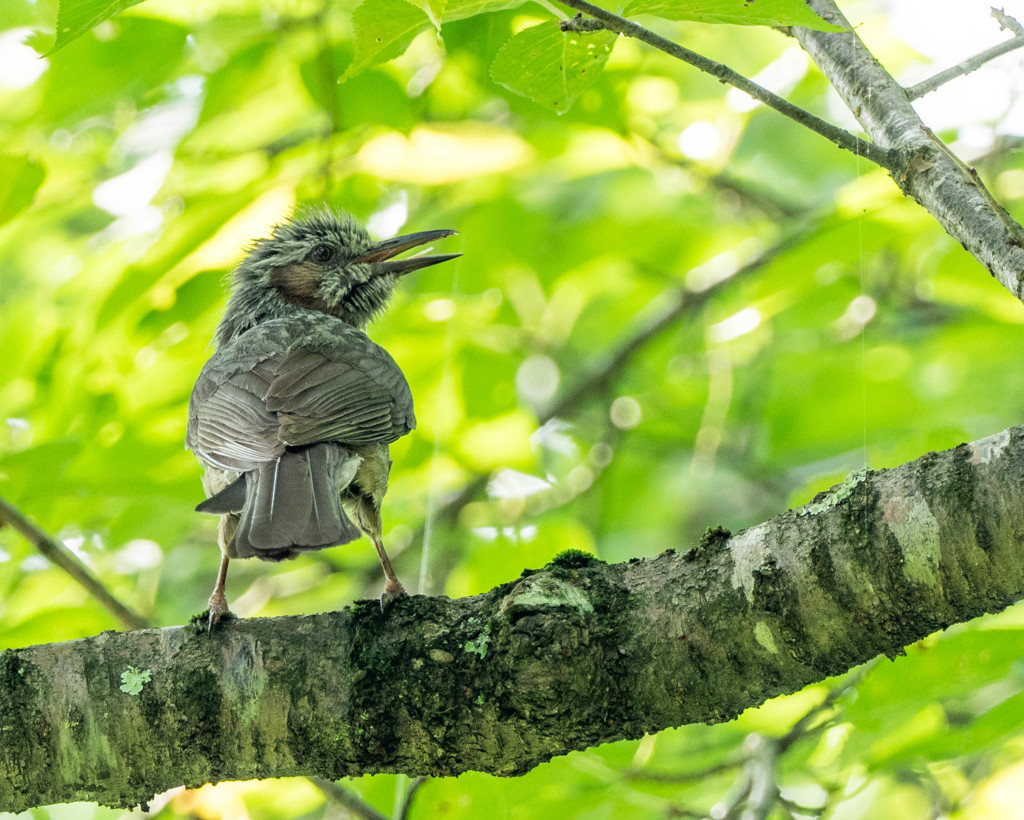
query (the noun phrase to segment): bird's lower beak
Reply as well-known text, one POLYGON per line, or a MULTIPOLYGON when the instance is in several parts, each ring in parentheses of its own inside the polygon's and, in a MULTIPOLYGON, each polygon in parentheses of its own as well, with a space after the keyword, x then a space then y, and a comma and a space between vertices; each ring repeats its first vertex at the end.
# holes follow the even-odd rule
POLYGON ((376 274, 391 273, 401 275, 459 257, 463 254, 421 255, 399 260, 391 259, 396 255, 411 248, 422 245, 450 236, 457 235, 457 231, 442 229, 419 232, 395 237, 378 243, 362 256, 354 260, 356 262, 374 264, 376 274))

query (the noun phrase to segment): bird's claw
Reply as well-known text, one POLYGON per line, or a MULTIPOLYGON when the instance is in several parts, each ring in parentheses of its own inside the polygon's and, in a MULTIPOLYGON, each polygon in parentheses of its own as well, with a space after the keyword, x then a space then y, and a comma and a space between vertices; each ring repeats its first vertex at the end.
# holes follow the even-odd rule
POLYGON ((225 596, 222 594, 218 596, 215 592, 208 601, 208 620, 207 629, 208 633, 212 631, 216 624, 223 619, 229 619, 235 617, 229 610, 225 596))
POLYGON ((382 612, 393 603, 400 598, 405 597, 407 594, 400 582, 396 581, 387 580, 383 591, 380 596, 380 607, 382 612))

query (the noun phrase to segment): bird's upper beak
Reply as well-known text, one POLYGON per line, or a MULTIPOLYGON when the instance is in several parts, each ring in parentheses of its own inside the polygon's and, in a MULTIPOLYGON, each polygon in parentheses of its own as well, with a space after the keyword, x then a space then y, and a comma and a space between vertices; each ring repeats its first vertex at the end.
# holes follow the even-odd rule
POLYGON ((422 245, 448 236, 457 235, 457 231, 442 229, 425 231, 399 236, 378 243, 353 262, 374 264, 376 274, 392 273, 401 275, 459 257, 460 253, 448 254, 415 256, 399 260, 391 258, 410 248, 422 245))

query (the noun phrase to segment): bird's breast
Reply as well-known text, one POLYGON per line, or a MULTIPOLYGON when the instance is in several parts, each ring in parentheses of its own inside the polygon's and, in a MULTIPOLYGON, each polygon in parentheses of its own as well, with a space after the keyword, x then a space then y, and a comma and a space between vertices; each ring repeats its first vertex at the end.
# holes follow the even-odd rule
POLYGON ((391 464, 388 445, 374 444, 365 446, 353 447, 353 451, 362 458, 352 483, 354 493, 370 497, 378 508, 387 490, 388 480, 391 464))

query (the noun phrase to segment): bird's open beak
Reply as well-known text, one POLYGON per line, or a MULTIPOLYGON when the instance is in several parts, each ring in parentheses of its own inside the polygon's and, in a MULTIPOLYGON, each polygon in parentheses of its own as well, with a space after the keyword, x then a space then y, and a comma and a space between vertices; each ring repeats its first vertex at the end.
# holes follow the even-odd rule
POLYGON ((374 264, 377 274, 393 273, 397 275, 401 275, 459 257, 463 254, 421 255, 399 260, 391 258, 410 248, 426 244, 445 237, 457 235, 457 231, 443 229, 419 232, 395 237, 378 243, 354 262, 374 264))

